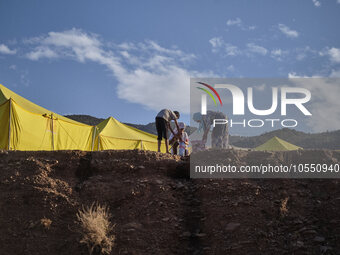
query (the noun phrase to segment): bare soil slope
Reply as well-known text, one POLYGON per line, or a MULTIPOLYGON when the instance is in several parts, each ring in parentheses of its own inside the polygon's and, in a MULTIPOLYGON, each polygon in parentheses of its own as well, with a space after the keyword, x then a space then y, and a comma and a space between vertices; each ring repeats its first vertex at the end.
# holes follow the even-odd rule
MULTIPOLYGON (((261 179, 219 180, 196 180, 188 178, 189 170, 189 162, 170 155, 141 151, 110 151, 89 153, 74 151, 66 152, 0 152, 0 254, 89 254, 86 245, 80 243, 81 236, 77 222, 76 212, 84 205, 90 205, 95 202, 108 205, 112 214, 111 222, 115 224, 114 232, 116 239, 112 254, 340 254, 340 193, 338 180, 265 180, 261 179)), ((249 157, 248 152, 225 151, 225 156, 244 164, 255 159, 249 157)), ((336 162, 340 161, 339 152, 325 151, 316 152, 311 151, 311 156, 336 162)), ((286 153, 269 154, 272 159, 287 157, 286 153)), ((258 156, 265 156, 259 152, 258 156)))

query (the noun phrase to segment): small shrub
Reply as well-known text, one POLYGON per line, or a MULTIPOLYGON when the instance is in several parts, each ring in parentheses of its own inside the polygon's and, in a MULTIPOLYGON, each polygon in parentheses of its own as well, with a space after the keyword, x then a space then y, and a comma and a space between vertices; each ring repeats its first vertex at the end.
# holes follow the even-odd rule
POLYGON ((95 248, 100 250, 100 253, 105 254, 109 254, 111 251, 114 244, 115 236, 110 234, 114 227, 109 220, 111 216, 109 212, 109 209, 106 205, 102 206, 97 203, 93 203, 90 207, 83 208, 77 212, 77 218, 81 226, 81 230, 82 238, 80 242, 86 244, 89 250, 90 255, 92 254, 95 248))
POLYGON ((287 197, 281 201, 280 212, 281 217, 285 217, 288 213, 288 209, 287 206, 289 198, 287 197))
POLYGON ((49 230, 52 223, 52 220, 51 220, 47 218, 42 218, 40 221, 41 225, 46 229, 49 230))

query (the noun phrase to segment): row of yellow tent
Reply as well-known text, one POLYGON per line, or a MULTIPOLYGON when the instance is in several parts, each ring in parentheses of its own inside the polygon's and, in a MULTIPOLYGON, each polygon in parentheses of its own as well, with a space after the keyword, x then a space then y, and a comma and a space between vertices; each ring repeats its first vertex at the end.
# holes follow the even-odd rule
MULTIPOLYGON (((42 150, 48 151, 57 150, 74 150, 93 151, 115 149, 137 149, 157 151, 157 138, 155 135, 145 132, 124 124, 111 117, 105 120, 96 126, 91 126, 78 122, 57 114, 37 105, 13 92, 0 84, 0 149, 11 150, 33 151, 42 150)), ((165 151, 164 144, 160 150, 165 151)))

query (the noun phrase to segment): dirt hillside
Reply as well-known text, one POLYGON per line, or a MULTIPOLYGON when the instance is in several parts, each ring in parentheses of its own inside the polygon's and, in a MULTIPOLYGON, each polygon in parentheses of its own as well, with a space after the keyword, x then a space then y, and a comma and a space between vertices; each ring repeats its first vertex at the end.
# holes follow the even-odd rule
MULTIPOLYGON (((240 179, 222 180, 189 178, 189 160, 177 157, 153 152, 137 151, 110 151, 89 153, 76 151, 54 152, 4 152, 0 153, 0 254, 35 254, 89 254, 87 246, 79 242, 82 238, 76 216, 78 210, 95 202, 108 205, 112 216, 110 220, 115 226, 113 230, 116 240, 111 254, 340 254, 340 193, 338 180, 267 179, 240 179)), ((226 157, 246 165, 248 161, 254 161, 254 153, 259 157, 282 158, 289 157, 289 153, 271 153, 253 152, 252 157, 246 151, 240 152, 231 150, 224 153, 226 157)), ((340 152, 324 151, 310 151, 310 156, 334 162, 340 162, 340 152)))

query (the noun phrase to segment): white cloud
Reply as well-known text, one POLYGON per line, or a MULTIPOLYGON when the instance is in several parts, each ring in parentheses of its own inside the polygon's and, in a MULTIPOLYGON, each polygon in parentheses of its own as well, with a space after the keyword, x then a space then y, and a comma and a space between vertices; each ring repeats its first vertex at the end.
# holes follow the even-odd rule
POLYGON ((332 70, 331 75, 330 73, 330 77, 335 78, 340 78, 340 70, 332 70))
POLYGON ((120 44, 119 43, 118 47, 124 50, 131 50, 136 49, 135 45, 133 43, 127 42, 125 42, 120 44))
POLYGON ((21 71, 20 78, 20 83, 25 86, 26 86, 26 87, 30 85, 30 81, 28 77, 28 71, 23 71, 22 73, 21 71))
POLYGON ((312 114, 312 116, 306 118, 307 124, 313 132, 320 132, 328 130, 334 130, 339 129, 340 125, 340 101, 338 97, 340 93, 340 86, 338 86, 339 80, 330 79, 322 78, 324 79, 316 78, 305 78, 303 79, 296 79, 292 80, 296 85, 298 87, 303 87, 307 89, 311 92, 312 97, 308 107, 308 108, 312 114))
POLYGON ((0 53, 5 54, 11 55, 16 54, 16 50, 13 50, 9 49, 9 47, 4 44, 0 44, 0 53))
POLYGON ((340 69, 338 70, 332 70, 330 76, 330 77, 335 78, 340 78, 340 69))
POLYGON ((248 43, 247 46, 247 48, 249 52, 258 54, 262 55, 266 55, 268 51, 267 49, 261 46, 257 45, 253 43, 248 43))
POLYGON ((227 20, 227 26, 241 26, 242 22, 242 21, 241 19, 237 17, 236 19, 231 19, 227 20))
POLYGON ((150 49, 158 52, 161 53, 169 54, 179 56, 183 56, 183 52, 181 50, 175 49, 169 49, 162 47, 158 44, 155 42, 151 40, 147 40, 146 43, 142 44, 144 43, 138 44, 144 49, 150 49))
POLYGON ((295 72, 290 72, 288 73, 288 77, 289 79, 302 78, 323 78, 319 75, 314 75, 310 76, 304 75, 299 75, 295 72))
POLYGON ((128 51, 124 50, 125 51, 120 51, 120 53, 124 58, 125 60, 131 64, 135 65, 140 64, 141 64, 140 60, 135 56, 129 53, 128 51))
POLYGON ((190 77, 200 76, 200 77, 213 75, 210 73, 199 73, 188 69, 184 67, 187 62, 195 58, 194 54, 187 54, 176 48, 165 48, 153 41, 147 41, 137 44, 126 42, 118 45, 115 50, 107 49, 104 44, 98 36, 94 34, 90 34, 78 29, 67 30, 69 31, 57 32, 51 32, 46 35, 39 38, 39 40, 29 39, 30 43, 35 45, 35 48, 26 55, 31 59, 36 60, 44 58, 69 58, 84 63, 88 61, 92 61, 105 66, 110 70, 118 82, 117 89, 117 94, 119 98, 124 99, 132 103, 140 104, 150 109, 157 110, 164 108, 177 109, 185 113, 189 113, 189 89, 190 77))
POLYGON ((282 61, 283 57, 287 55, 288 53, 288 51, 280 49, 274 49, 272 50, 271 51, 270 56, 274 59, 278 61, 282 61))
POLYGON ((340 0, 337 0, 337 3, 340 4, 340 0))
POLYGON ((240 29, 245 31, 250 30, 255 30, 256 28, 257 27, 253 25, 249 26, 245 25, 242 20, 238 17, 235 19, 231 19, 227 20, 226 24, 230 27, 233 26, 239 27, 240 29))
POLYGON ((312 1, 314 5, 314 6, 319 7, 321 6, 321 2, 317 0, 312 0, 312 1))
POLYGON ((276 56, 282 56, 282 50, 280 49, 275 49, 271 51, 271 55, 276 56))
POLYGON ((235 70, 235 69, 234 65, 230 65, 227 67, 227 71, 232 72, 236 71, 235 70))
POLYGON ((241 54, 241 52, 237 46, 227 43, 223 46, 225 46, 224 48, 227 56, 236 56, 241 54))
POLYGON ((226 56, 237 56, 244 55, 249 57, 255 54, 258 54, 263 56, 267 54, 268 50, 265 48, 261 46, 257 45, 253 43, 249 43, 247 44, 245 49, 241 49, 237 46, 230 43, 224 42, 224 40, 220 37, 216 37, 209 40, 210 45, 211 44, 213 53, 216 53, 220 51, 225 54, 223 55, 226 56))
POLYGON ((296 78, 300 78, 302 77, 296 74, 298 73, 294 72, 289 72, 288 75, 289 80, 290 79, 296 78))
POLYGON ((278 27, 280 31, 288 37, 291 38, 297 38, 299 35, 300 34, 296 31, 291 29, 287 26, 283 24, 279 24, 278 27))
MULTIPOLYGON (((305 59, 306 57, 314 55, 318 53, 317 51, 313 49, 309 46, 306 46, 302 48, 296 48, 295 51, 296 60, 300 61, 305 59)), ((320 53, 319 54, 320 56, 320 53)))
POLYGON ((331 61, 335 63, 340 63, 340 49, 338 48, 334 48, 334 47, 330 49, 327 52, 327 53, 329 56, 331 61))
POLYGON ((220 37, 215 37, 209 40, 209 42, 212 47, 212 52, 215 53, 219 52, 221 50, 228 56, 236 56, 241 54, 241 52, 238 47, 229 43, 224 42, 224 40, 220 37))
POLYGON ((263 84, 255 86, 255 89, 259 91, 264 91, 265 87, 266 89, 266 84, 263 83, 263 84))
POLYGON ((214 53, 218 52, 218 51, 222 46, 224 42, 223 41, 220 37, 213 37, 215 38, 211 38, 209 41, 210 45, 211 43, 212 48, 212 52, 214 53))
POLYGON ((25 56, 31 60, 38 60, 42 58, 57 58, 58 56, 58 54, 54 51, 47 47, 37 47, 32 51, 26 54, 27 55, 25 56))

